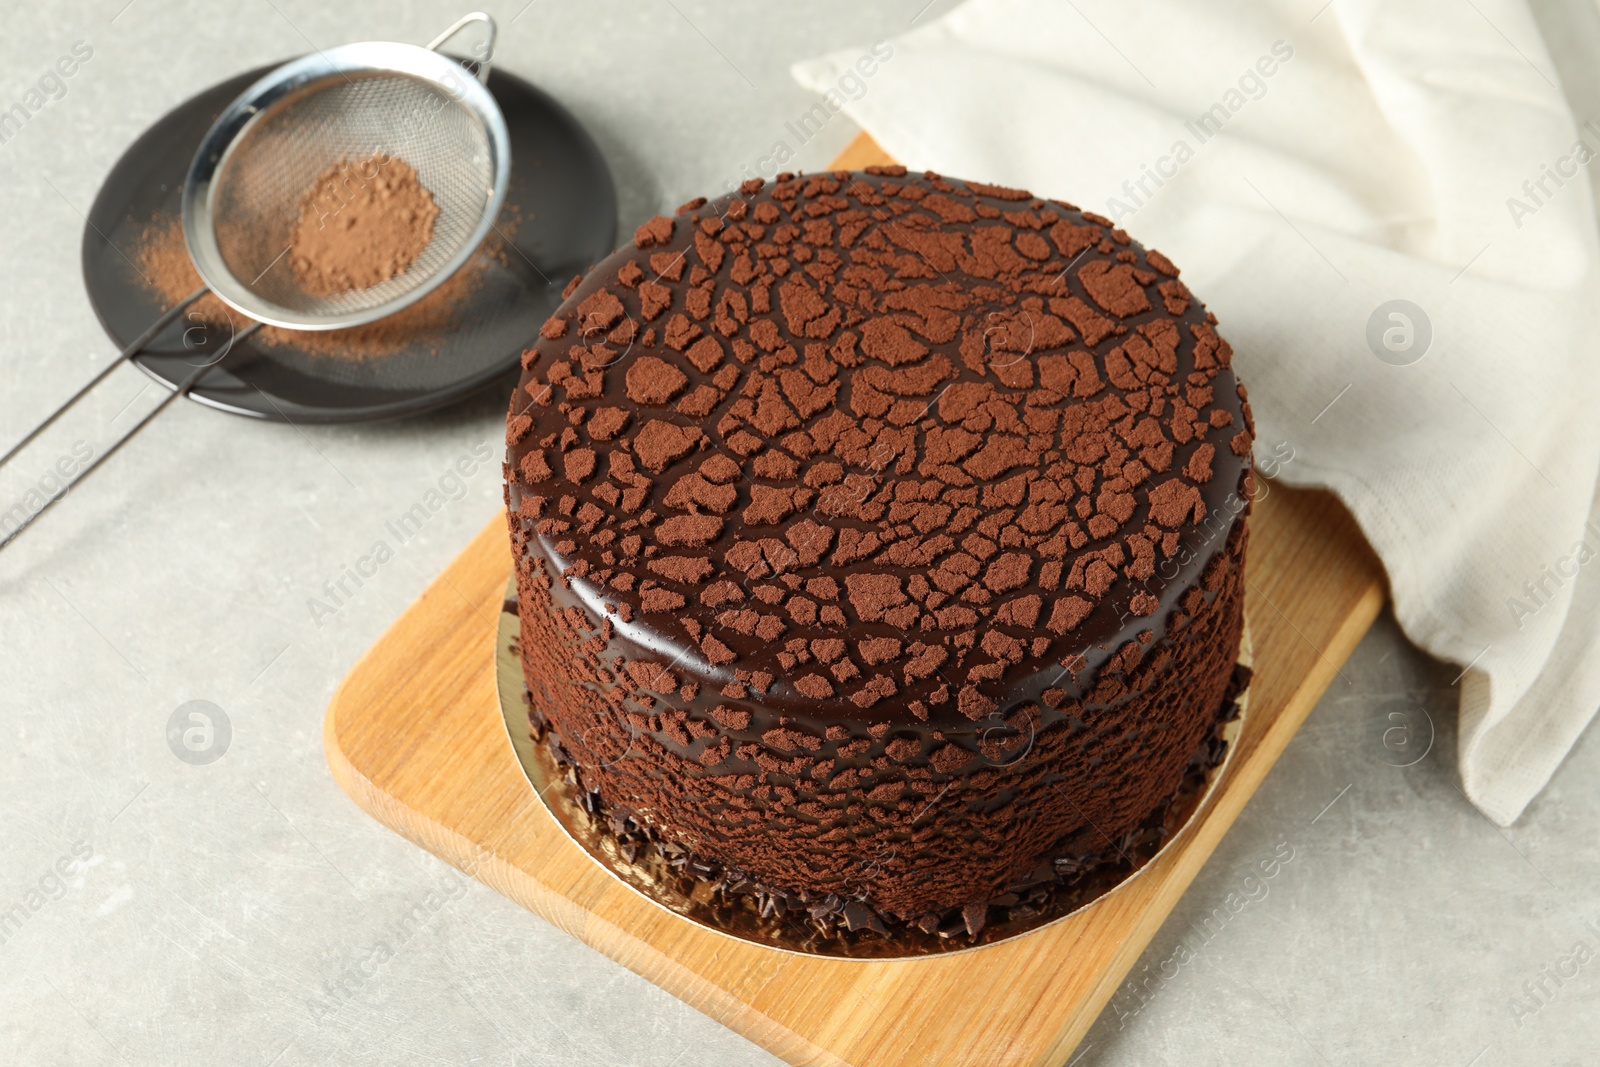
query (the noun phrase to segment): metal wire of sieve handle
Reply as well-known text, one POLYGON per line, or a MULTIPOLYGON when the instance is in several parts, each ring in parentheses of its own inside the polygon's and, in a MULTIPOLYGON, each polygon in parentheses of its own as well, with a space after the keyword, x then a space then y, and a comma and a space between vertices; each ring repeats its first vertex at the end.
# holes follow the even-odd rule
POLYGON ((0 457, 0 468, 71 408, 117 367, 132 356, 137 354, 163 329, 188 307, 210 291, 208 287, 202 286, 162 314, 151 326, 120 352, 118 356, 0 457))
MULTIPOLYGON (((70 492, 175 400, 185 395, 208 373, 222 362, 238 342, 248 337, 261 327, 261 323, 254 323, 232 335, 216 359, 199 367, 175 387, 163 399, 68 483, 0 540, 0 550, 4 549, 41 515, 70 492)), ((166 312, 95 377, 0 458, 0 466, 9 460, 85 395, 113 369, 140 351, 166 326, 186 308, 210 291, 203 286, 166 312)))
POLYGON ((425 46, 430 51, 438 51, 441 46, 467 26, 477 22, 486 25, 487 38, 483 46, 484 55, 480 58, 474 56, 478 81, 486 85, 489 77, 492 58, 497 36, 497 27, 493 18, 485 12, 477 11, 464 15, 425 46))

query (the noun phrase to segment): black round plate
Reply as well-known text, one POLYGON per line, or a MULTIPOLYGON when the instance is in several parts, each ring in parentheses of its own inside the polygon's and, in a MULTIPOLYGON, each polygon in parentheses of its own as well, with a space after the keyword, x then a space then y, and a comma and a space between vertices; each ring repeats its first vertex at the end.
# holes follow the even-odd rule
MULTIPOLYGON (((198 402, 238 414, 306 423, 331 423, 388 418, 431 410, 464 397, 507 374, 558 302, 564 283, 608 254, 615 244, 617 210, 614 183, 597 146, 576 119, 550 96, 517 77, 495 69, 488 86, 505 114, 513 152, 510 184, 500 227, 511 243, 488 267, 452 323, 421 332, 401 351, 361 359, 314 353, 293 344, 269 344, 248 337, 191 391, 198 402)), ((92 306, 117 348, 125 347, 165 310, 160 297, 148 289, 133 262, 147 229, 158 219, 177 219, 186 170, 202 137, 222 109, 271 67, 263 67, 220 83, 174 109, 143 134, 112 168, 89 213, 81 250, 85 281, 92 306)), ((170 387, 221 352, 228 330, 189 330, 181 317, 136 359, 142 369, 170 387)))

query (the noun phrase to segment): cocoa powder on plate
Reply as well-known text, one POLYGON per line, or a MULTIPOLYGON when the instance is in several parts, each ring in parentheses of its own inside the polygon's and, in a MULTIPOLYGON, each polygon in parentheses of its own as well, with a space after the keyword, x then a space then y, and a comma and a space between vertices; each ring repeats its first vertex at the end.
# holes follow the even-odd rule
MULTIPOLYGON (((429 294, 403 310, 366 325, 334 331, 298 331, 268 326, 253 338, 264 346, 292 346, 314 355, 364 360, 394 354, 460 325, 463 308, 482 284, 485 272, 493 265, 506 263, 505 240, 513 237, 520 223, 520 211, 514 206, 507 206, 490 237, 469 262, 429 294)), ((142 284, 166 306, 178 302, 203 284, 190 259, 178 216, 161 216, 152 221, 144 230, 133 256, 142 284)), ((206 295, 185 313, 186 320, 245 327, 252 321, 213 295, 206 295)))

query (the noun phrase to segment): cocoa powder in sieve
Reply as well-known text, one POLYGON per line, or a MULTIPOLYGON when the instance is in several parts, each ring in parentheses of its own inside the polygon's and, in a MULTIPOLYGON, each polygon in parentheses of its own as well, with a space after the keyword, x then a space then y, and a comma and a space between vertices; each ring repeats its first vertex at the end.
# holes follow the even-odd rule
POLYGON ((291 233, 289 259, 298 283, 307 291, 321 297, 367 288, 403 273, 428 246, 439 210, 428 190, 422 185, 414 168, 400 158, 380 154, 367 160, 338 162, 322 172, 301 202, 299 219, 291 233))

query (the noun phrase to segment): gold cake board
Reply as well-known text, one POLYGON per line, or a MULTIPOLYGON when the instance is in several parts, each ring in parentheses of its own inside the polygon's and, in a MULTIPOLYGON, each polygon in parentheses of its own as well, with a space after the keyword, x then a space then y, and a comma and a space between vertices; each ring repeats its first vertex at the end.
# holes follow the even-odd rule
MULTIPOLYGON (((330 702, 323 733, 332 775, 359 805, 383 823, 794 1065, 1061 1067, 1383 606, 1384 576, 1351 519, 1329 495, 1272 486, 1256 504, 1246 576, 1255 665, 1248 717, 1224 775, 1184 836, 1128 884, 1061 922, 979 950, 908 960, 850 960, 805 956, 734 940, 657 907, 602 870, 555 822, 531 788, 506 737, 495 680, 496 631, 511 563, 504 514, 494 518, 355 666, 330 702)), ((853 168, 888 159, 863 137, 838 162, 853 168)))

